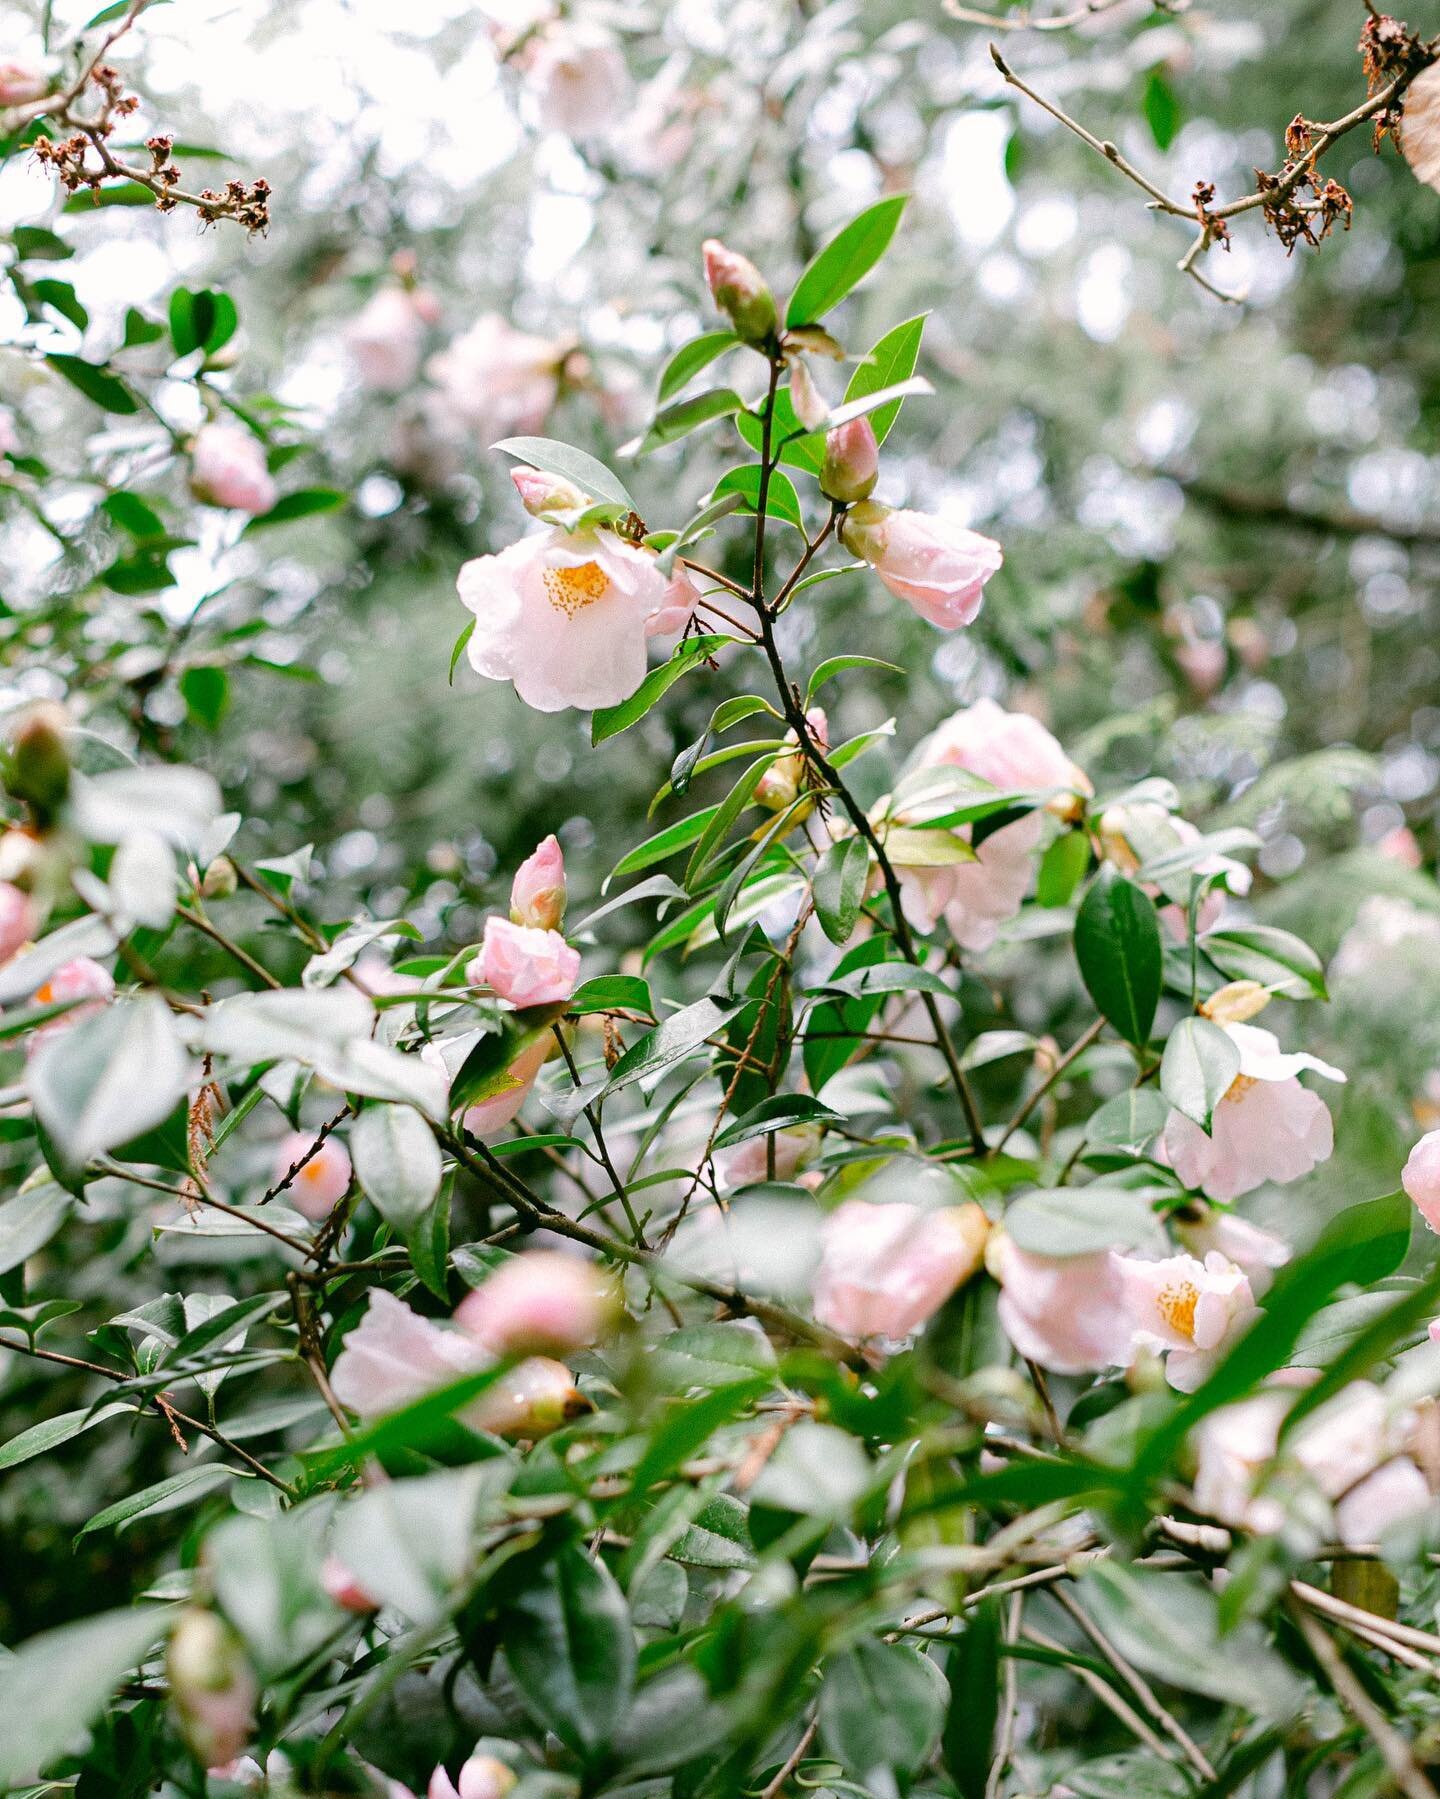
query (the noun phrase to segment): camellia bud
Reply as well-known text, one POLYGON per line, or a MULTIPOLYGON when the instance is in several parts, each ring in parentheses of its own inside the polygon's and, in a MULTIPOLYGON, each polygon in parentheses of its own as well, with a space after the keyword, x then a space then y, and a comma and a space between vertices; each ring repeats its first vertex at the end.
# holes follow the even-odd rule
POLYGON ((590 497, 566 479, 526 466, 511 469, 511 477, 526 511, 536 517, 548 512, 582 510, 590 503, 590 497))
POLYGON ((222 855, 215 858, 206 868, 200 886, 201 897, 208 900, 225 899, 232 897, 238 889, 238 876, 234 863, 226 856, 222 855))
POLYGON ((326 1556, 320 1571, 320 1584, 327 1596, 340 1608, 359 1614, 368 1614, 378 1610, 378 1603, 362 1586, 344 1562, 332 1554, 326 1556))
POLYGON ((222 1620, 206 1610, 191 1608, 182 1613, 171 1636, 166 1656, 172 1706, 182 1734, 203 1766, 213 1767, 233 1761, 247 1747, 252 1735, 258 1684, 236 1637, 222 1620))
MULTIPOLYGON (((795 730, 787 732, 786 741, 798 745, 792 753, 778 756, 756 783, 755 799, 772 811, 781 811, 798 797, 806 765, 805 756, 799 748, 795 730)), ((810 739, 822 754, 829 748, 827 716, 821 707, 808 709, 805 716, 810 739)))
POLYGON ((429 1782, 427 1799, 503 1799, 517 1784, 516 1774, 503 1762, 489 1754, 473 1754, 463 1765, 457 1778, 453 1781, 443 1766, 436 1767, 429 1782))
POLYGON ((716 304, 730 319, 737 334, 748 343, 763 343, 772 337, 778 320, 775 301, 763 277, 752 262, 712 238, 702 245, 705 277, 716 304))
POLYGON ((826 436, 824 460, 820 478, 821 491, 832 500, 850 504, 867 500, 878 479, 878 445, 870 419, 863 417, 850 421, 831 430, 826 436))
POLYGON ((68 719, 64 709, 54 702, 42 702, 26 711, 12 735, 6 760, 5 785, 13 796, 30 804, 43 822, 60 806, 69 790, 70 760, 65 738, 68 719))
POLYGON ((593 1409, 576 1386, 570 1368, 548 1357, 528 1357, 485 1392, 467 1418, 492 1434, 511 1440, 533 1440, 545 1436, 593 1409))
POLYGON ((512 883, 510 917, 515 924, 546 931, 557 931, 563 921, 566 903, 566 885, 563 853, 557 838, 552 834, 544 839, 518 869, 512 883))
POLYGON ((614 1285, 593 1263, 559 1251, 533 1250, 511 1257, 463 1300, 455 1315, 458 1323, 493 1355, 505 1357, 530 1355, 562 1356, 597 1343, 616 1324, 620 1313, 620 1298, 614 1285))
POLYGON ((1201 1004, 1199 1010, 1203 1016, 1220 1025, 1245 1022, 1256 1015, 1268 1005, 1271 994, 1261 983, 1250 979, 1241 979, 1224 985, 1201 1004))
POLYGON ((842 544, 851 554, 862 560, 873 562, 883 553, 885 545, 884 525, 894 509, 880 503, 867 499, 851 507, 842 521, 839 533, 842 544))

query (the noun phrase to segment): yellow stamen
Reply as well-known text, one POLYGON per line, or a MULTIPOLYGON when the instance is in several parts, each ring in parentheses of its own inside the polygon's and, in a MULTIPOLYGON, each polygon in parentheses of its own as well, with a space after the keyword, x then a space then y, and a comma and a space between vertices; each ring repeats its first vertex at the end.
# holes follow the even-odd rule
POLYGON ((572 619, 579 610, 604 597, 610 585, 609 578, 596 562, 591 561, 575 566, 563 566, 547 569, 543 576, 544 584, 552 605, 572 619))
POLYGON ((1233 1080, 1223 1097, 1224 1100, 1233 1101, 1240 1099, 1257 1084, 1257 1077, 1239 1074, 1233 1080))
POLYGON ((1198 1288, 1191 1281, 1182 1281, 1162 1289, 1157 1296, 1158 1309, 1170 1328, 1187 1339, 1194 1341, 1195 1317, 1199 1296, 1198 1288))

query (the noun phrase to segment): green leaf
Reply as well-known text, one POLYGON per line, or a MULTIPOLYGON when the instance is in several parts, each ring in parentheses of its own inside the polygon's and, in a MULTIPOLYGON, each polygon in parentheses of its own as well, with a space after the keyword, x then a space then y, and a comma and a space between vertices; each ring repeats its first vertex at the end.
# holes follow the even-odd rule
POLYGON ((872 205, 850 222, 815 257, 800 278, 786 308, 786 327, 793 328, 818 321, 847 295, 880 259, 893 237, 906 204, 907 196, 890 196, 872 205))
POLYGON ((209 354, 222 347, 233 336, 239 322, 235 303, 223 292, 207 289, 195 291, 180 287, 172 294, 169 306, 169 327, 177 357, 182 357, 198 349, 209 354))
MULTIPOLYGON (((778 469, 772 469, 766 492, 766 516, 778 518, 804 532, 805 527, 798 496, 791 479, 778 469)), ((752 514, 758 511, 761 470, 757 464, 747 464, 728 471, 716 484, 712 492, 717 498, 729 492, 741 495, 744 510, 752 514)))
POLYGON ((30 284, 30 290, 34 296, 57 312, 82 332, 89 326, 89 313, 76 295, 73 286, 68 282, 43 277, 30 284))
POLYGON ((635 1676, 635 1646, 628 1609, 622 1592, 601 1560, 590 1560, 577 1546, 567 1544, 512 1603, 501 1632, 506 1658, 526 1706, 539 1723, 584 1757, 590 1758, 611 1739, 629 1709, 635 1676))
POLYGON ((684 884, 688 892, 696 892, 704 881, 712 862, 723 847, 731 828, 742 814, 754 803, 754 792, 760 780, 776 758, 774 753, 766 753, 750 765, 718 806, 697 842, 684 874, 684 884))
POLYGON ((232 1479, 242 1478, 239 1470, 211 1462, 188 1467, 176 1474, 128 1495, 90 1518, 76 1535, 76 1542, 95 1531, 113 1528, 120 1529, 148 1514, 172 1509, 183 1499, 188 1503, 232 1479))
POLYGON ((950 1693, 937 1666, 911 1647, 863 1636, 848 1650, 826 1663, 818 1705, 820 1736, 826 1750, 838 1760, 853 1779, 872 1792, 914 1773, 927 1759, 941 1733, 950 1693))
POLYGON ((1169 149, 1179 131, 1181 120, 1180 105, 1163 71, 1158 67, 1152 67, 1147 74, 1143 95, 1142 110, 1157 148, 1163 152, 1169 149))
POLYGON ((1211 931, 1199 940, 1205 955, 1224 973, 1234 979, 1254 979, 1278 996, 1296 1000, 1328 998, 1322 961, 1310 946, 1289 932, 1266 926, 1250 925, 1211 931))
POLYGON ((714 1147, 724 1148, 758 1137, 802 1125, 841 1121, 841 1114, 811 1096, 803 1094, 777 1094, 763 1101, 723 1130, 716 1139, 714 1147))
POLYGON ((516 437, 502 440, 492 446, 524 463, 567 480, 595 499, 615 501, 634 511, 634 502, 624 485, 605 465, 584 452, 558 441, 536 437, 516 437))
POLYGON ((1084 983, 1101 1014, 1130 1042, 1141 1046, 1148 1038, 1161 991, 1163 958, 1160 930, 1154 904, 1138 886, 1107 864, 1094 879, 1078 911, 1074 931, 1074 947, 1084 983))
POLYGON ((861 967, 842 975, 837 973, 820 984, 820 990, 858 997, 903 992, 928 992, 954 999, 954 990, 940 973, 900 961, 884 961, 872 967, 861 967))
POLYGON ((179 1040, 166 1003, 152 993, 116 1002, 70 1026, 63 1034, 42 1042, 30 1061, 28 1083, 35 1114, 70 1169, 77 1172, 95 1157, 161 1123, 191 1086, 196 1068, 179 1040))
POLYGON ((709 805, 651 837, 631 851, 616 864, 608 879, 613 880, 624 875, 642 870, 664 860, 696 841, 704 833, 719 807, 709 805))
POLYGON ((439 1192, 443 1168, 441 1152, 430 1129, 420 1114, 409 1106, 381 1102, 364 1107, 350 1132, 349 1145, 357 1179, 380 1214, 401 1236, 407 1236, 429 1210, 439 1192))
POLYGON ((1163 1097, 1150 1086, 1118 1094, 1093 1113, 1086 1127, 1087 1142, 1137 1155, 1164 1129, 1170 1110, 1163 1097))
POLYGON ((723 1027, 739 1007, 735 1004, 722 1004, 707 996, 675 1013, 630 1046, 615 1065, 602 1092, 607 1096, 638 1080, 651 1077, 687 1056, 723 1027))
POLYGON ((649 983, 641 977, 630 975, 598 976, 582 983, 566 1004, 567 1012, 578 1016, 621 1009, 655 1016, 654 1002, 649 983))
POLYGON ((342 508, 347 504, 347 495, 336 489, 317 487, 296 491, 282 496, 269 511, 251 519, 244 529, 244 535, 308 517, 329 513, 342 508))
POLYGON ((680 1328, 661 1339, 653 1354, 654 1369, 670 1390, 709 1389, 749 1380, 756 1375, 774 1376, 777 1364, 774 1349, 762 1331, 749 1322, 721 1321, 680 1328))
POLYGON ((1170 1576, 1108 1560, 1093 1562, 1076 1586, 1099 1626, 1129 1661, 1165 1683, 1240 1707, 1245 1713, 1287 1718, 1299 1709, 1304 1693, 1293 1672, 1254 1623, 1244 1624, 1221 1637, 1215 1593, 1198 1577, 1170 1576))
POLYGON ((856 668, 867 667, 899 673, 905 672, 899 665, 869 656, 851 654, 832 657, 825 660, 814 671, 808 681, 805 704, 808 709, 823 686, 840 674, 856 668))
POLYGON ((1160 1072, 1161 1091, 1170 1104, 1208 1133, 1213 1111, 1240 1072, 1241 1054, 1233 1039, 1215 1023, 1204 1017, 1185 1017, 1175 1026, 1165 1047, 1160 1072))
POLYGON ((165 334, 165 327, 148 319, 136 307, 129 307, 126 312, 123 342, 123 348, 131 348, 150 344, 159 341, 165 334))
POLYGON ((74 248, 54 232, 42 226, 22 225, 14 228, 10 235, 20 261, 34 260, 55 261, 66 260, 74 255, 74 248))
POLYGON ((661 377, 657 398, 662 404, 676 394, 696 375, 721 355, 742 341, 734 332, 721 330, 704 334, 688 342, 675 352, 667 363, 661 377))
POLYGON ((365 1590, 419 1626, 437 1624, 463 1595, 465 1581, 474 1563, 475 1517, 482 1500, 495 1481, 491 1468, 505 1469, 503 1462, 485 1463, 380 1484, 348 1500, 337 1510, 333 1538, 335 1552, 365 1590))
MULTIPOLYGON (((829 1079, 843 1067, 860 1042, 864 1032, 885 1003, 882 993, 862 998, 829 999, 814 1007, 808 1015, 803 1052, 804 1069, 812 1090, 818 1093, 829 1079)), ((884 960, 889 953, 886 937, 876 934, 847 950, 835 967, 835 976, 841 977, 884 960)))
POLYGON ((688 639, 678 646, 668 661, 650 672, 637 690, 626 700, 615 706, 599 708, 592 714, 592 745, 597 745, 627 729, 647 713, 675 682, 720 648, 735 640, 725 635, 705 635, 688 639))
POLYGON ((658 413, 641 439, 626 448, 628 453, 644 456, 679 440, 716 419, 730 416, 745 409, 745 401, 731 389, 717 387, 676 403, 658 413))
POLYGON ((1068 906, 1089 865, 1090 845, 1087 834, 1082 830, 1072 830, 1063 833, 1053 841, 1043 856, 1037 878, 1036 904, 1044 909, 1068 906))
POLYGON ((26 1188, 0 1207, 0 1275, 24 1263, 53 1237, 68 1216, 74 1202, 70 1194, 54 1182, 46 1180, 26 1188))
POLYGON ((132 536, 142 543, 148 539, 165 537, 167 533, 163 520, 153 508, 134 494, 118 489, 109 494, 102 504, 102 510, 132 536))
POLYGON ((13 1467, 60 1446, 105 1420, 123 1413, 133 1416, 136 1408, 122 1401, 95 1408, 88 1406, 63 1413, 31 1426, 0 1446, 0 1471, 13 1467))
POLYGON ((999 1603, 993 1597, 966 1611, 963 1627, 953 1644, 945 1667, 951 1695, 941 1737, 943 1764, 963 1799, 985 1799, 992 1760, 1000 1693, 1001 1616, 999 1603))
POLYGON ((826 852, 814 875, 813 894, 817 917, 826 936, 834 943, 843 945, 853 933, 863 899, 869 872, 869 850, 864 840, 857 835, 835 841, 826 852))
POLYGON ((450 656, 448 672, 448 683, 453 686, 455 671, 472 637, 478 622, 478 618, 472 617, 465 625, 457 637, 450 656))
POLYGON ((68 1749, 100 1713, 122 1680, 144 1660, 167 1629, 171 1614, 164 1607, 113 1610, 30 1638, 0 1664, 0 1716, 6 1723, 0 1734, 0 1786, 14 1789, 32 1780, 68 1749))
POLYGON ((106 369, 73 355, 51 352, 44 358, 60 375, 89 399, 106 411, 118 415, 130 415, 139 411, 139 402, 124 381, 106 369))
POLYGON ((66 214, 89 212, 97 208, 153 206, 156 198, 149 189, 141 183, 127 180, 111 183, 98 189, 74 193, 63 204, 62 211, 66 214))
POLYGON ((1005 1212, 1005 1230, 1020 1249, 1048 1257, 1067 1258, 1095 1253, 1110 1248, 1148 1248, 1164 1252, 1164 1238, 1148 1199, 1141 1193, 1119 1186, 1097 1182, 1088 1186, 1033 1190, 1010 1203, 1005 1212))
POLYGON ((185 670, 178 679, 178 689, 192 721, 212 731, 217 729, 229 708, 230 696, 230 681, 225 669, 212 665, 197 665, 185 670))
MULTIPOLYGON (((853 374, 845 392, 845 402, 860 400, 878 391, 904 383, 914 374, 924 329, 928 314, 922 314, 901 323, 882 336, 853 374)), ((883 444, 897 419, 903 402, 901 395, 879 408, 870 418, 878 444, 883 444)))

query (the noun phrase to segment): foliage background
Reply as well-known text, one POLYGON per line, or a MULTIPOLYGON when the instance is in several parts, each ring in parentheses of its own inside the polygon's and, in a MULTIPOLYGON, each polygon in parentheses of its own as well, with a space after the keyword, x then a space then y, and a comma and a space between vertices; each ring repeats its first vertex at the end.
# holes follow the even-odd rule
MULTIPOLYGON (((184 139, 212 144, 276 188, 275 229, 262 241, 137 209, 65 221, 78 253, 63 271, 90 314, 89 342, 114 343, 126 305, 155 305, 178 283, 229 290, 240 309, 244 382, 295 409, 302 477, 355 495, 345 512, 230 549, 216 536, 173 558, 178 583, 154 601, 172 625, 219 582, 235 639, 225 715, 214 730, 187 713, 173 686, 128 682, 122 656, 147 629, 114 609, 108 674, 159 732, 244 798, 251 859, 313 843, 333 911, 408 912, 438 947, 468 941, 537 837, 558 830, 579 892, 594 888, 676 750, 696 735, 719 692, 688 691, 599 756, 580 715, 529 713, 507 687, 447 676, 458 562, 513 536, 518 516, 500 460, 471 440, 443 481, 416 480, 393 457, 403 405, 355 387, 341 334, 398 251, 410 250, 445 309, 438 342, 489 310, 583 347, 600 390, 566 396, 547 429, 606 455, 640 423, 662 356, 708 322, 698 243, 713 234, 746 250, 782 287, 837 224, 883 190, 915 195, 892 256, 841 316, 847 339, 867 343, 896 318, 931 309, 921 366, 938 398, 908 407, 885 453, 887 497, 946 512, 1003 540, 1008 558, 974 630, 941 638, 868 581, 846 578, 817 590, 828 652, 863 649, 907 671, 848 684, 836 736, 898 716, 906 743, 982 693, 1037 707, 1099 785, 1160 771, 1177 781, 1187 817, 1262 833, 1255 912, 1336 950, 1365 895, 1389 890, 1440 913, 1434 884, 1373 848, 1406 822, 1434 865, 1440 759, 1437 448, 1440 198, 1355 133, 1333 159, 1358 203, 1353 231, 1289 258, 1251 222, 1209 267, 1252 303, 1220 306, 1172 268, 1185 240, 1084 147, 1003 88, 984 50, 988 32, 929 5, 764 0, 570 8, 622 32, 641 103, 614 131, 580 144, 536 130, 523 82, 496 61, 482 8, 417 0, 403 10, 326 0, 241 8, 189 1, 152 10, 127 50, 153 110, 184 139), (683 151, 666 167, 642 121, 670 87, 683 93, 683 151), (1219 688, 1199 692, 1175 654, 1182 634, 1224 648, 1219 688)), ((1026 76, 1183 193, 1202 177, 1233 193, 1276 162, 1290 116, 1334 117, 1354 102, 1357 17, 1348 0, 1263 8, 1220 2, 1171 12, 1124 4, 1082 30, 1006 43, 1026 76)), ((135 1590, 194 1528, 185 1509, 71 1544, 116 1481, 155 1478, 167 1446, 153 1435, 82 1442, 0 1483, 1 1586, 0 1638, 13 1641, 135 1590)), ((1310 1047, 1349 1068, 1334 1159, 1304 1190, 1313 1211, 1391 1186, 1440 1049, 1440 958, 1423 945, 1389 985, 1343 979, 1310 1047)), ((60 549, 13 491, 0 499, 7 699, 56 692, 71 672, 51 654, 53 614, 115 551, 92 523, 60 549)), ((74 439, 83 403, 0 349, 0 392, 37 446, 74 439)), ((75 1262, 68 1290, 114 1302, 144 1290, 145 1222, 114 1219, 105 1260, 75 1262)), ((697 499, 726 464, 718 448, 657 455, 635 477, 640 497, 697 499)), ((49 1374, 10 1357, 0 1372, 0 1441, 65 1397, 49 1374)), ((52 219, 51 183, 21 158, 0 179, 0 216, 28 224, 52 219)), ((1043 952, 1022 1003, 1064 1042, 1084 1021, 1043 952)), ((13 293, 0 301, 0 334, 36 337, 13 293)), ((820 625, 807 611, 786 620, 795 653, 820 625)), ((73 349, 75 332, 51 316, 44 342, 73 349)))

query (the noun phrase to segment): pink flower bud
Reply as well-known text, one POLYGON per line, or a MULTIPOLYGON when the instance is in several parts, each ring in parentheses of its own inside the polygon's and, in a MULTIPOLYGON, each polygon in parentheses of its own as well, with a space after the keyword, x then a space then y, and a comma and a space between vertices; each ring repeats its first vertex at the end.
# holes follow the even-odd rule
POLYGON ((1378 853, 1402 867, 1414 870, 1421 868, 1423 860, 1419 845, 1413 831, 1403 825, 1394 828, 1380 838, 1374 847, 1378 853))
POLYGON ((52 82, 39 65, 19 58, 0 59, 0 107, 18 106, 41 99, 51 91, 52 82))
POLYGON ((527 512, 538 517, 548 512, 582 510, 590 503, 590 497, 573 484, 563 478, 526 466, 511 468, 511 479, 527 512))
POLYGON ((205 503, 258 515, 268 512, 275 505, 279 492, 267 468, 263 446, 249 431, 237 425, 211 422, 200 429, 191 445, 191 485, 196 497, 205 503))
POLYGON ((171 1702, 181 1733, 200 1762, 208 1768, 232 1761, 248 1746, 253 1730, 258 1683, 232 1631, 213 1613, 193 1607, 181 1613, 170 1638, 166 1656, 171 1702))
POLYGON ((81 956, 63 964, 32 995, 34 1005, 45 1006, 69 1003, 71 1009, 41 1025, 32 1032, 26 1054, 32 1053, 45 1041, 68 1030, 83 1018, 93 1015, 114 993, 115 983, 109 972, 92 958, 81 956))
POLYGON ((577 1389, 569 1367, 548 1357, 534 1356, 525 1359, 484 1392, 474 1406, 464 1414, 466 1422, 508 1440, 533 1440, 548 1435, 591 1408, 577 1389))
POLYGON ((886 587, 937 628, 948 630, 971 624, 981 608, 984 586, 1003 563, 1002 549, 993 540, 939 518, 911 510, 893 510, 866 499, 849 511, 841 528, 841 540, 850 552, 870 564, 886 587))
POLYGON ((618 1317, 619 1299, 615 1287, 593 1264, 563 1252, 533 1249, 507 1260, 461 1303, 455 1320, 492 1354, 507 1357, 536 1354, 562 1356, 593 1344, 608 1332, 618 1317))
MULTIPOLYGON (((806 766, 806 758, 799 748, 796 732, 792 729, 786 733, 786 741, 798 745, 793 753, 778 756, 759 779, 755 789, 755 799, 772 810, 781 811, 798 797, 806 766)), ((809 709, 805 715, 810 739, 823 754, 829 747, 827 715, 821 707, 809 709)))
POLYGON ((566 903, 566 885, 563 853, 557 838, 552 834, 545 838, 520 866, 514 878, 511 891, 511 920, 515 924, 546 932, 557 931, 563 920, 566 903))
POLYGON ((990 1227, 984 1211, 974 1202, 932 1210, 903 1202, 879 1204, 851 1198, 826 1218, 822 1231, 822 1252, 813 1295, 817 1320, 843 1335, 858 1340, 873 1336, 898 1341, 920 1328, 956 1289, 980 1268, 990 1227))
POLYGON ((487 1754, 471 1756, 462 1767, 457 1780, 453 1782, 443 1766, 436 1766, 428 1786, 428 1799, 503 1799, 517 1783, 517 1777, 509 1767, 497 1758, 487 1754))
MULTIPOLYGON (((285 1186, 283 1198, 305 1217, 317 1221, 325 1219, 349 1190, 353 1173, 350 1158, 342 1142, 329 1135, 285 1186)), ((315 1145, 314 1134, 302 1131, 288 1134, 279 1142, 274 1159, 272 1184, 280 1184, 315 1145)))
POLYGON ((705 278, 718 308, 728 315, 737 334, 748 343, 762 343, 773 335, 777 320, 774 298, 760 273, 752 262, 712 238, 702 245, 705 278))
POLYGON ((470 977, 482 983, 519 1009, 562 1003, 574 992, 580 968, 580 955, 557 931, 535 929, 493 916, 486 923, 481 955, 471 964, 470 977))
POLYGON ((668 636, 680 631, 688 624, 701 597, 700 591, 690 574, 684 567, 677 566, 672 574, 660 608, 649 621, 646 627, 647 637, 668 636))
POLYGON ((327 1555, 321 1567, 320 1582, 322 1589, 332 1601, 343 1609, 360 1614, 368 1614, 378 1609, 378 1603, 360 1584, 346 1565, 335 1555, 327 1555))
POLYGON ((878 479, 878 445, 870 419, 863 416, 836 427, 826 435, 824 460, 820 480, 821 491, 831 499, 849 504, 867 500, 878 479))
POLYGON ((1404 1191, 1416 1206, 1431 1231, 1440 1231, 1440 1129, 1424 1135, 1410 1152, 1401 1177, 1404 1191))
POLYGON ((829 406, 817 386, 804 359, 795 361, 791 371, 790 388, 791 403, 797 418, 808 430, 817 429, 829 413, 829 406))
POLYGON ((35 935, 37 924, 36 908, 31 898, 11 882, 0 882, 0 962, 7 960, 35 935))

